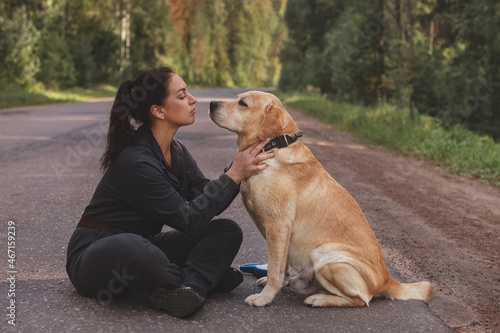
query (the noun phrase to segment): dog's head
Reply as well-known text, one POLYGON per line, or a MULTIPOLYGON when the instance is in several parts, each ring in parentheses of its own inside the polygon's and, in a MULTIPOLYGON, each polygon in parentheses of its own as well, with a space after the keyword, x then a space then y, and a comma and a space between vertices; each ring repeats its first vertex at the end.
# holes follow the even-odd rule
POLYGON ((251 91, 239 94, 234 101, 222 102, 212 101, 210 104, 210 116, 213 121, 221 127, 236 133, 238 136, 237 142, 240 150, 243 150, 252 144, 259 141, 285 134, 290 135, 299 131, 298 127, 277 97, 271 94, 257 91, 251 91))

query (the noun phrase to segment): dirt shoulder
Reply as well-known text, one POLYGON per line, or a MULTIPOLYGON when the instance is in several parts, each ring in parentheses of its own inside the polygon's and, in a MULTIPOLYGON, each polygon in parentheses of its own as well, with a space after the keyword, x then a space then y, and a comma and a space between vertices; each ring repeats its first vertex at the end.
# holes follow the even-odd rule
POLYGON ((500 189, 461 176, 451 175, 445 170, 436 166, 431 162, 412 157, 406 157, 389 152, 382 148, 360 144, 350 133, 332 128, 293 110, 289 110, 305 135, 302 140, 313 152, 329 173, 353 195, 365 213, 381 244, 387 262, 398 271, 406 282, 429 280, 434 284, 436 292, 429 302, 430 307, 446 324, 457 332, 500 332, 500 189))

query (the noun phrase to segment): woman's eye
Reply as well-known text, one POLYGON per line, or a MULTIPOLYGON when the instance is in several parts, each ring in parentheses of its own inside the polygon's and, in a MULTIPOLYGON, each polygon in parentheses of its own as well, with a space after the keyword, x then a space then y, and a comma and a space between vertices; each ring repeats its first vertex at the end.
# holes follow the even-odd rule
POLYGON ((238 105, 239 105, 243 107, 248 107, 248 105, 242 100, 241 99, 238 103, 238 105))

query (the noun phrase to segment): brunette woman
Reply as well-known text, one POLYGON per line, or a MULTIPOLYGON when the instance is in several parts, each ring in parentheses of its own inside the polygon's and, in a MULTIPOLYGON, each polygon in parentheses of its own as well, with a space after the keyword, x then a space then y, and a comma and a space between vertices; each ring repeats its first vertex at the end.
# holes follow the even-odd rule
POLYGON ((230 267, 241 245, 242 233, 238 224, 229 219, 213 219, 226 209, 238 193, 241 181, 266 168, 265 160, 273 154, 259 153, 266 142, 261 142, 236 155, 229 169, 214 181, 206 179, 186 147, 175 138, 176 131, 195 122, 196 100, 188 91, 185 82, 169 66, 144 71, 133 81, 126 81, 121 84, 111 110, 107 144, 101 162, 104 173, 69 242, 67 257, 67 273, 72 283, 80 293, 106 303, 126 291, 147 293, 153 306, 177 317, 185 317, 193 314, 201 308, 207 295, 214 292, 230 292, 243 281, 242 273, 230 267), (161 232, 164 225, 171 227, 171 231, 161 232))

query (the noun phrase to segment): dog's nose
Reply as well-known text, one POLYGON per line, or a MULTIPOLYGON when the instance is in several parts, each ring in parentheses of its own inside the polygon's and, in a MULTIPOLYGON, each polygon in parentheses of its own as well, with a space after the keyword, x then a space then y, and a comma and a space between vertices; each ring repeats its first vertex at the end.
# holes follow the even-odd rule
POLYGON ((215 110, 218 106, 218 102, 216 101, 211 101, 210 104, 210 111, 211 111, 215 110))

